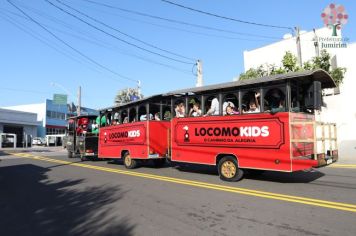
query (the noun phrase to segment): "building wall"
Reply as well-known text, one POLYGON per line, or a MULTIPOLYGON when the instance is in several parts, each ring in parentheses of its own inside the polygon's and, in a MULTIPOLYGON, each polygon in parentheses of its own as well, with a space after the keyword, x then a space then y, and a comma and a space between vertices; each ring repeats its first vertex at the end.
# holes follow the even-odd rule
MULTIPOLYGON (((21 135, 25 134, 26 136, 35 137, 37 136, 37 125, 38 127, 39 123, 37 120, 37 114, 35 113, 26 112, 18 111, 7 109, 1 109, 0 107, 0 133, 4 133, 4 126, 14 127, 18 127, 22 128, 21 135)), ((23 138, 22 142, 25 142, 26 138, 23 138)), ((28 140, 29 143, 32 140, 28 140)), ((19 136, 18 138, 18 139, 20 143, 19 136)))
POLYGON ((37 103, 39 104, 34 104, 20 105, 16 106, 4 107, 4 108, 12 110, 27 112, 32 112, 37 114, 37 121, 39 122, 38 125, 37 132, 36 136, 40 137, 44 137, 45 136, 45 132, 46 114, 46 108, 45 110, 46 104, 44 103, 37 103))
MULTIPOLYGON (((74 114, 69 114, 68 108, 67 104, 63 105, 53 104, 53 101, 50 99, 46 99, 45 103, 23 105, 7 107, 4 107, 7 109, 28 112, 32 112, 37 113, 37 119, 39 123, 36 136, 41 137, 45 137, 46 134, 51 134, 64 133, 66 125, 66 118, 74 114)), ((93 109, 82 107, 82 114, 88 114, 99 115, 98 111, 93 109)))
MULTIPOLYGON (((347 69, 343 83, 340 87, 340 94, 336 95, 324 96, 324 101, 327 105, 327 107, 322 109, 321 118, 323 121, 336 122, 338 130, 338 139, 340 158, 347 160, 356 160, 356 136, 352 131, 356 131, 356 106, 352 104, 356 99, 356 95, 355 91, 356 85, 356 66, 354 58, 356 54, 356 43, 349 43, 346 48, 340 48, 326 49, 331 56, 336 56, 337 66, 344 67, 347 69)), ((244 51, 244 59, 245 71, 251 68, 255 68, 261 65, 270 64, 281 65, 281 61, 286 51, 289 51, 296 55, 297 54, 295 38, 291 38, 249 51, 244 51)), ((312 59, 315 55, 314 39, 314 32, 308 32, 301 35, 302 62, 312 59)), ((316 31, 317 37, 331 37, 331 30, 327 28, 321 28, 316 31)))

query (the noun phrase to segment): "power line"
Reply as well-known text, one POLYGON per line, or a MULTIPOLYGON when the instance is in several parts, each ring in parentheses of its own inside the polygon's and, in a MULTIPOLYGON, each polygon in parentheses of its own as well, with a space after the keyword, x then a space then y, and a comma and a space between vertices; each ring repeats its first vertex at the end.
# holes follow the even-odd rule
POLYGON ((175 27, 168 26, 154 23, 136 19, 125 16, 120 15, 120 14, 108 12, 106 11, 101 11, 103 12, 114 15, 127 20, 138 22, 155 26, 162 28, 180 31, 189 33, 199 35, 210 37, 227 39, 232 40, 252 41, 266 42, 270 42, 270 40, 264 39, 259 39, 241 38, 233 37, 220 35, 207 33, 193 31, 191 30, 183 29, 175 27))
POLYGON ((162 17, 149 14, 141 12, 131 10, 111 5, 103 3, 90 0, 81 0, 83 1, 91 3, 97 5, 106 7, 110 9, 116 9, 125 12, 133 14, 151 18, 169 22, 199 28, 220 32, 233 34, 240 35, 255 37, 273 39, 279 39, 281 38, 262 35, 245 33, 239 32, 223 29, 221 29, 209 26, 197 24, 195 24, 183 21, 167 18, 162 17))
POLYGON ((173 55, 186 59, 190 60, 195 61, 195 59, 184 56, 156 46, 152 44, 146 42, 128 34, 121 31, 111 26, 84 13, 78 10, 59 0, 56 0, 56 1, 70 9, 92 20, 97 23, 102 25, 123 35, 125 35, 125 36, 141 43, 148 46, 167 53, 173 55))
MULTIPOLYGON (((0 15, 1 19, 2 18, 17 28, 24 32, 28 34, 32 37, 36 39, 44 44, 49 47, 61 54, 79 63, 81 63, 80 61, 75 58, 67 52, 60 51, 59 49, 52 45, 48 42, 45 41, 46 38, 41 39, 40 37, 35 34, 36 33, 30 30, 31 29, 26 29, 24 25, 16 21, 15 19, 8 15, 6 14, 8 13, 4 12, 4 15, 0 15)), ((18 15, 15 13, 11 12, 10 13, 18 15)), ((24 17, 25 19, 29 20, 29 19, 24 17)), ((0 9, 0 10, 4 10, 2 9, 0 9)))
POLYGON ((94 64, 98 66, 107 71, 111 72, 111 73, 116 75, 121 78, 134 82, 137 82, 137 80, 135 80, 126 76, 120 74, 101 64, 83 53, 69 44, 65 41, 49 30, 40 23, 33 18, 16 5, 9 0, 6 1, 10 4, 24 15, 30 19, 30 20, 36 24, 41 28, 47 32, 59 41, 80 55, 94 64))
POLYGON ((207 15, 223 19, 241 23, 259 26, 272 28, 287 29, 294 31, 292 27, 276 25, 265 24, 247 21, 233 18, 219 15, 217 14, 208 12, 193 8, 182 5, 171 1, 165 0, 161 0, 161 1, 178 7, 186 9, 192 11, 207 15))
POLYGON ((63 12, 71 16, 97 30, 103 33, 120 41, 131 46, 150 53, 167 59, 185 64, 193 64, 192 62, 188 62, 180 60, 167 56, 161 54, 142 47, 133 43, 129 42, 114 35, 90 23, 75 15, 56 5, 48 0, 45 0, 46 2, 63 12))
MULTIPOLYGON (((72 37, 92 44, 109 50, 113 50, 118 53, 132 57, 149 63, 154 64, 174 70, 182 73, 191 75, 190 71, 181 69, 174 66, 163 63, 141 56, 131 53, 126 52, 118 48, 114 45, 110 43, 106 42, 102 42, 95 38, 94 37, 95 41, 87 38, 80 35, 70 33, 48 25, 46 24, 42 24, 48 28, 64 34, 68 35, 72 37)), ((21 30, 29 34, 33 37, 62 54, 69 57, 70 56, 65 54, 56 48, 55 48, 50 44, 42 40, 35 35, 35 33, 28 32, 23 28, 20 27, 21 30)), ((35 11, 35 9, 31 8, 31 11, 36 13, 45 18, 55 22, 62 25, 63 22, 59 21, 55 18, 51 17, 50 18, 45 14, 40 11, 35 11)), ((0 8, 0 9, 18 17, 25 20, 32 21, 28 18, 14 12, 0 8)), ((72 59, 82 64, 80 61, 74 58, 70 57, 72 59)), ((28 7, 22 6, 26 9, 28 7)), ((18 25, 22 23, 17 22, 18 25)), ((18 28, 20 26, 14 25, 18 28)), ((70 29, 74 30, 71 26, 70 29)), ((13 22, 12 22, 10 23, 15 24, 13 22)), ((14 22, 15 20, 12 18, 14 22)), ((63 25, 66 26, 68 25, 63 25)), ((89 68, 92 69, 94 68, 89 68)))

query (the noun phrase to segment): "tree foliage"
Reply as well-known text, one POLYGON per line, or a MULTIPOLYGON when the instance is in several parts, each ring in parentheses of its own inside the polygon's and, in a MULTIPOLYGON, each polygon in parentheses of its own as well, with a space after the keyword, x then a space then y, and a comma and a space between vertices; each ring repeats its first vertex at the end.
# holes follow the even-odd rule
POLYGON ((139 93, 138 89, 134 88, 125 88, 127 89, 120 90, 116 95, 114 101, 115 104, 118 105, 126 103, 137 100, 143 98, 143 95, 139 93))
POLYGON ((322 69, 329 73, 334 80, 338 87, 343 82, 344 76, 346 72, 346 68, 341 67, 331 68, 330 55, 326 50, 321 50, 320 56, 312 58, 311 60, 304 62, 301 68, 297 63, 297 57, 290 52, 288 50, 283 57, 281 62, 282 66, 278 67, 274 65, 267 65, 265 66, 261 65, 256 68, 251 68, 245 72, 240 74, 239 79, 240 80, 250 79, 257 78, 265 76, 294 72, 306 70, 322 69))

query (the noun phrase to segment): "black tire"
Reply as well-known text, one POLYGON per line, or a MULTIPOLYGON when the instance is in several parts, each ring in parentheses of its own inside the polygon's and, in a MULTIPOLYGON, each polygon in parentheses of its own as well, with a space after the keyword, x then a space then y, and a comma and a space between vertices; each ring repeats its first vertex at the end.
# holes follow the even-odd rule
POLYGON ((129 153, 125 153, 124 156, 123 160, 124 162, 124 166, 128 169, 133 169, 137 167, 137 163, 139 163, 134 159, 132 159, 129 153))
POLYGON ((232 156, 225 156, 219 161, 218 166, 218 171, 220 179, 225 181, 232 182, 238 181, 242 179, 244 175, 244 171, 242 169, 238 168, 238 164, 236 159, 232 156))
POLYGON ((165 165, 166 161, 166 159, 164 158, 159 158, 161 159, 156 159, 152 160, 155 167, 161 167, 165 165))
POLYGON ((73 158, 73 153, 70 151, 67 152, 67 157, 69 158, 73 158))

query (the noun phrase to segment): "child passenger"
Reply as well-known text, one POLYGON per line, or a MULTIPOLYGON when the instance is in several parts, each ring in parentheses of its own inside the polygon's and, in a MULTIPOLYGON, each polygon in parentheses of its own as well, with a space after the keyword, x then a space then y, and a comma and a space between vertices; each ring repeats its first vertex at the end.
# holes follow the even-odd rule
POLYGON ((189 112, 189 116, 196 117, 198 117, 202 115, 202 112, 200 108, 200 104, 198 103, 194 103, 192 108, 191 108, 189 112))
POLYGON ((226 108, 226 115, 238 115, 239 113, 239 112, 234 110, 234 107, 232 103, 232 105, 228 104, 226 108))
POLYGON ((260 93, 255 93, 254 99, 255 97, 255 99, 250 101, 249 106, 249 110, 244 113, 259 113, 260 111, 260 106, 258 100, 259 96, 260 98, 260 93))
POLYGON ((179 118, 185 117, 185 107, 182 101, 181 103, 177 104, 176 109, 175 107, 176 117, 179 118))

